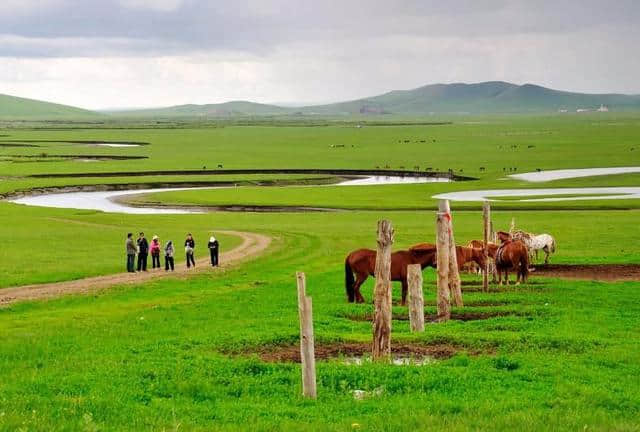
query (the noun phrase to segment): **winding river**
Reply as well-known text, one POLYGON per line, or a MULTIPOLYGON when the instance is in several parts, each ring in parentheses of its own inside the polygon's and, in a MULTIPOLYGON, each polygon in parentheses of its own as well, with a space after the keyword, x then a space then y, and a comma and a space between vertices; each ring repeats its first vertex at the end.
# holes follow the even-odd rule
MULTIPOLYGON (((134 207, 126 204, 119 200, 122 196, 171 191, 221 188, 221 187, 186 187, 88 192, 72 192, 27 196, 9 200, 13 203, 46 207, 67 208, 136 214, 177 214, 200 213, 201 211, 188 209, 172 208, 134 207)), ((554 188, 475 190, 443 193, 432 197, 436 199, 446 199, 454 201, 477 201, 492 200, 509 197, 523 197, 509 201, 522 202, 568 201, 600 199, 604 200, 621 199, 640 199, 640 187, 587 187, 583 188, 554 188)), ((640 167, 617 167, 615 168, 596 168, 546 171, 518 174, 508 177, 533 182, 539 182, 570 178, 627 173, 640 173, 640 167)), ((417 177, 374 176, 347 180, 333 186, 348 186, 448 182, 449 178, 417 177)), ((325 187, 328 185, 317 185, 312 187, 325 187)))

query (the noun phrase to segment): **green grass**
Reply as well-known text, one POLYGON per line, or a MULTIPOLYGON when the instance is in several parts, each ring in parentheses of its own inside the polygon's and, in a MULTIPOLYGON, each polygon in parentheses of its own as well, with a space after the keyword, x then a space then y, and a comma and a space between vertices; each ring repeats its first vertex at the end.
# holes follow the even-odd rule
MULTIPOLYGON (((278 233, 277 250, 236 270, 212 276, 198 276, 185 281, 162 280, 133 288, 125 287, 98 295, 65 298, 44 303, 21 304, 0 311, 1 428, 133 430, 150 429, 223 430, 249 429, 256 430, 343 430, 358 422, 364 430, 409 430, 429 428, 510 430, 514 429, 598 430, 637 430, 639 391, 630 378, 640 373, 638 345, 638 283, 603 283, 545 280, 514 290, 487 294, 465 293, 467 303, 484 300, 505 301, 505 306, 466 308, 470 310, 506 310, 519 314, 485 320, 430 325, 424 334, 410 335, 407 322, 394 321, 393 341, 440 341, 462 346, 462 351, 451 359, 424 367, 402 367, 375 365, 348 366, 335 362, 318 362, 318 402, 303 401, 300 395, 300 367, 289 364, 266 364, 250 354, 238 357, 222 354, 230 350, 255 350, 266 345, 296 344, 298 329, 293 270, 307 271, 308 290, 314 301, 315 331, 318 344, 338 340, 370 340, 371 324, 342 318, 345 314, 371 312, 371 305, 350 305, 344 302, 340 258, 355 240, 343 234, 350 228, 361 226, 357 241, 372 240, 376 215, 364 215, 359 222, 315 218, 293 221, 284 233, 278 233), (351 390, 384 388, 381 396, 361 402, 353 401, 351 390), (487 352, 477 357, 464 352, 477 350, 487 352)), ((400 245, 411 241, 424 229, 422 221, 393 214, 400 245)), ((427 312, 434 312, 433 271, 425 272, 427 312)), ((363 290, 368 299, 371 295, 371 282, 363 290)))
MULTIPOLYGON (((457 170, 480 179, 470 182, 368 187, 333 187, 241 188, 150 195, 145 200, 192 204, 249 203, 353 208, 357 211, 330 213, 217 213, 185 215, 130 215, 21 206, 0 202, 0 287, 62 280, 123 271, 124 234, 141 230, 179 243, 190 230, 201 247, 212 231, 231 229, 267 233, 275 239, 266 255, 224 272, 117 287, 96 294, 17 304, 0 309, 0 430, 354 430, 354 422, 363 430, 640 430, 640 392, 634 378, 640 374, 640 282, 608 283, 546 279, 532 275, 530 284, 488 293, 466 290, 464 311, 512 313, 491 319, 430 325, 424 334, 410 334, 407 321, 393 321, 392 343, 406 341, 450 343, 461 349, 453 358, 420 368, 371 364, 348 366, 336 361, 318 363, 318 402, 301 399, 299 365, 263 363, 252 351, 298 342, 295 271, 305 270, 314 306, 315 334, 319 345, 335 341, 370 341, 371 323, 344 318, 372 313, 372 304, 353 305, 345 303, 343 261, 346 254, 357 247, 374 247, 376 220, 390 218, 396 229, 395 249, 434 239, 434 194, 453 190, 540 187, 638 186, 638 174, 596 177, 534 184, 503 179, 503 168, 517 166, 519 172, 542 169, 638 165, 639 114, 609 114, 603 116, 458 118, 453 125, 364 126, 330 124, 322 127, 265 126, 163 129, 145 127, 124 129, 0 130, 1 139, 115 140, 149 141, 149 146, 130 149, 100 149, 52 143, 40 148, 1 148, 0 155, 50 153, 132 154, 150 157, 141 161, 0 163, 0 193, 55 186, 225 180, 246 184, 261 180, 299 180, 310 176, 258 175, 31 178, 30 174, 198 169, 224 164, 224 168, 372 168, 383 165, 457 170), (384 389, 379 397, 355 402, 350 391, 384 389)), ((554 234, 559 245, 553 264, 640 263, 639 200, 589 200, 580 203, 494 203, 492 213, 495 229, 507 229, 513 216, 519 229, 554 234)), ((452 203, 456 237, 459 244, 481 237, 482 225, 478 203, 452 203)), ((426 270, 425 279, 426 313, 435 312, 434 271, 426 270)), ((238 244, 238 238, 220 235, 223 251, 238 244)), ((362 289, 371 300, 372 279, 362 289)), ((462 275, 465 282, 478 281, 476 276, 462 275)))

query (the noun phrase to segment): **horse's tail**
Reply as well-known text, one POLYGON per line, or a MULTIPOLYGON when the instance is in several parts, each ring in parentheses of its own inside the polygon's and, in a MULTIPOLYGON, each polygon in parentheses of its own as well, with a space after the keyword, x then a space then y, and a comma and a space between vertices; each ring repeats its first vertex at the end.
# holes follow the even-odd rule
POLYGON ((553 253, 557 252, 556 251, 556 241, 554 237, 552 237, 551 245, 550 250, 553 253))
POLYGON ((526 283, 528 277, 529 271, 529 257, 527 253, 521 255, 520 260, 520 267, 519 272, 521 276, 523 284, 524 283, 526 283))
POLYGON ((353 272, 349 263, 349 256, 345 260, 345 285, 347 297, 349 302, 353 303, 355 300, 355 293, 354 289, 355 281, 354 277, 353 272))

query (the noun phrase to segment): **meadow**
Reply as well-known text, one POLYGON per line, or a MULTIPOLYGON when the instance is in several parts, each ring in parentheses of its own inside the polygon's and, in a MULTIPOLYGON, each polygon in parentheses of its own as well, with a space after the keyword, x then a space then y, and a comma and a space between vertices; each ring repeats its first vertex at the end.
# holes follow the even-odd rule
MULTIPOLYGON (((315 205, 351 210, 331 213, 214 213, 183 215, 137 215, 32 207, 0 202, 1 272, 0 287, 67 280, 122 271, 125 232, 142 230, 177 242, 190 230, 201 244, 217 229, 261 232, 275 239, 264 255, 220 272, 121 286, 84 296, 69 296, 47 301, 18 303, 0 309, 0 430, 363 430, 468 429, 640 430, 640 393, 634 379, 640 374, 640 281, 604 282, 531 277, 530 283, 517 287, 493 287, 490 293, 479 292, 477 276, 463 275, 465 307, 453 311, 478 317, 428 325, 425 333, 411 334, 406 320, 393 320, 392 342, 451 346, 454 355, 423 366, 347 365, 340 358, 318 362, 318 401, 301 399, 299 364, 264 361, 259 355, 277 348, 294 346, 299 341, 294 271, 305 270, 313 302, 317 345, 371 341, 370 304, 354 305, 345 302, 343 261, 348 252, 358 247, 374 247, 376 220, 388 217, 396 227, 395 249, 435 238, 433 194, 453 190, 542 186, 503 178, 503 167, 517 166, 519 172, 537 169, 638 165, 637 141, 640 136, 640 115, 611 113, 601 117, 495 117, 462 119, 446 125, 364 126, 333 124, 312 127, 265 125, 164 129, 0 130, 1 140, 141 140, 151 145, 133 148, 91 148, 47 142, 46 153, 138 154, 149 159, 81 163, 70 160, 27 163, 0 161, 0 193, 36 188, 100 184, 169 183, 224 180, 242 184, 234 189, 174 192, 137 197, 138 202, 208 205, 315 205), (35 178, 29 175, 199 169, 220 163, 226 168, 373 168, 379 165, 452 169, 479 180, 449 183, 360 187, 242 187, 256 181, 300 181, 318 177, 281 175, 165 175, 35 178), (377 396, 355 401, 353 390, 377 392, 377 396)), ((575 203, 495 203, 493 214, 494 227, 507 229, 512 218, 527 231, 553 233, 560 245, 551 262, 569 264, 640 263, 639 200, 599 201, 575 203)), ((481 236, 482 223, 478 203, 453 204, 456 238, 460 244, 481 236)), ((638 186, 638 174, 555 181, 543 186, 638 186)), ((435 273, 425 270, 425 313, 435 313, 435 273)), ((0 147, 0 154, 43 152, 41 147, 0 147)), ((222 250, 238 245, 238 238, 222 235, 222 250)), ((373 284, 369 279, 362 292, 369 301, 373 284)), ((399 318, 407 310, 396 304, 394 314, 399 318)))

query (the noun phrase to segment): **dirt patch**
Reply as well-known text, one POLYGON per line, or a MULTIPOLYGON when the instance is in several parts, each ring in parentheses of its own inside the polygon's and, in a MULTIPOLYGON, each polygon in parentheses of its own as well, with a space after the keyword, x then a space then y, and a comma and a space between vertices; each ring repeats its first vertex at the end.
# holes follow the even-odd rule
MULTIPOLYGON (((490 318, 509 316, 522 316, 522 313, 511 311, 487 311, 483 312, 469 311, 463 312, 451 312, 451 320, 462 321, 470 321, 492 319, 490 318)), ((342 317, 354 321, 373 321, 373 315, 366 314, 368 315, 347 315, 342 317)), ((408 321, 409 319, 408 314, 396 314, 391 315, 393 320, 402 321, 408 321)), ((425 314, 425 322, 437 322, 437 314, 425 314)))
POLYGON ((546 265, 536 265, 535 270, 531 275, 536 276, 564 278, 604 281, 640 281, 640 264, 608 264, 578 265, 548 264, 546 265))
POLYGON ((0 147, 40 147, 40 146, 33 144, 26 144, 16 143, 12 143, 2 142, 4 143, 0 143, 0 147))
MULTIPOLYGON (((451 344, 441 343, 428 344, 410 343, 392 344, 392 356, 423 358, 428 357, 435 359, 446 359, 455 355, 461 348, 451 344)), ((317 360, 326 360, 344 357, 345 358, 359 358, 371 353, 371 343, 349 343, 319 344, 315 346, 315 356, 317 360)), ((287 362, 300 363, 300 349, 298 345, 274 347, 265 347, 255 352, 263 361, 272 363, 287 362)), ((244 354, 251 353, 246 351, 244 354)))
POLYGON ((76 155, 62 154, 52 154, 40 153, 42 154, 28 155, 5 155, 4 157, 18 160, 23 159, 27 160, 52 159, 60 159, 83 160, 133 160, 148 159, 148 156, 138 156, 116 155, 84 155, 80 154, 76 155))

